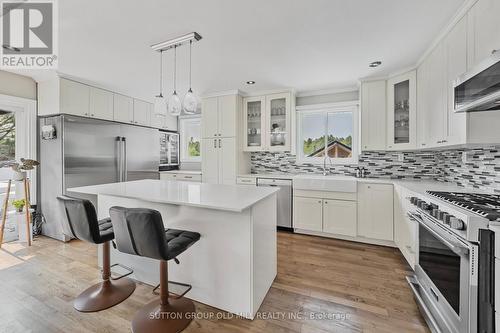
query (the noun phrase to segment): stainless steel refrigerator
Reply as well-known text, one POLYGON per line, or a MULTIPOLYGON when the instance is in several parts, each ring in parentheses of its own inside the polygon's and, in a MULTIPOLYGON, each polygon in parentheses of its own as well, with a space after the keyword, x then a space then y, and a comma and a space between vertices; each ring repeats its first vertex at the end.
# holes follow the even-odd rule
POLYGON ((40 173, 39 182, 41 211, 47 221, 42 228, 42 234, 61 240, 69 240, 69 231, 64 229, 64 220, 63 210, 56 198, 62 194, 66 194, 66 188, 91 185, 145 179, 159 179, 160 145, 160 135, 159 130, 138 126, 129 125, 108 121, 65 115, 39 118, 39 145, 40 173))

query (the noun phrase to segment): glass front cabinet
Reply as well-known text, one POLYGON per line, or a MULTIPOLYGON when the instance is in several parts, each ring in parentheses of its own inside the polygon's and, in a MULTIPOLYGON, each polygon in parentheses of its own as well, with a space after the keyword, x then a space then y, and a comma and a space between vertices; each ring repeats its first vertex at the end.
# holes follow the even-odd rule
POLYGON ((387 150, 397 150, 412 149, 416 148, 416 71, 411 72, 392 78, 387 81, 387 104, 388 108, 387 115, 387 150))
POLYGON ((261 96, 244 98, 244 118, 245 122, 244 131, 244 143, 245 151, 290 151, 291 145, 291 93, 283 93, 261 96))

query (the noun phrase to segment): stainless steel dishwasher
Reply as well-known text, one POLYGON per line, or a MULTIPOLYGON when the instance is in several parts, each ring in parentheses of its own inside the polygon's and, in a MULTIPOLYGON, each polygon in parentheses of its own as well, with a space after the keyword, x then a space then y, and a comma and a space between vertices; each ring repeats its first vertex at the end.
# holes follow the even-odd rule
POLYGON ((277 194, 277 227, 281 229, 285 229, 291 231, 293 230, 292 221, 292 180, 283 179, 257 178, 257 186, 279 187, 281 189, 277 194))

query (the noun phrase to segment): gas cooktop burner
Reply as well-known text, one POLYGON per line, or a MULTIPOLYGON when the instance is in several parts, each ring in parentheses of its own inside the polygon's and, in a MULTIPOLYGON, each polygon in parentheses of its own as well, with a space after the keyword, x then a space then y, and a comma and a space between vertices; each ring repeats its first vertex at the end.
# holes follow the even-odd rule
POLYGON ((449 192, 427 191, 427 193, 435 197, 472 212, 490 220, 500 222, 500 195, 488 194, 449 192))

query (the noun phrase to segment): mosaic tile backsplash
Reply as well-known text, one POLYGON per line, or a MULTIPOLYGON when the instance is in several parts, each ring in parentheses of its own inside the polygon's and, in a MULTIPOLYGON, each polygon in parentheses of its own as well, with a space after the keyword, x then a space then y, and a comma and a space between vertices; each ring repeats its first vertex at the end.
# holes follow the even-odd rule
MULTIPOLYGON (((500 193, 500 147, 490 147, 446 150, 442 151, 373 152, 364 152, 360 155, 358 165, 326 165, 331 174, 355 176, 357 166, 367 169, 367 177, 384 178, 434 179, 439 181, 452 182, 467 188, 476 188, 491 192, 500 193), (404 154, 404 160, 400 161, 400 154, 404 154), (465 160, 462 158, 465 152, 465 160)), ((282 172, 295 174, 302 173, 323 173, 323 166, 317 165, 296 163, 296 156, 289 153, 256 152, 251 154, 251 169, 253 173, 282 172)))

